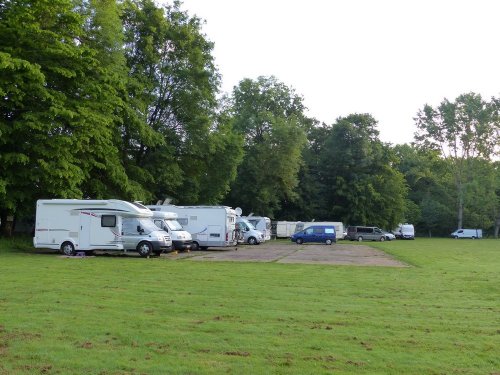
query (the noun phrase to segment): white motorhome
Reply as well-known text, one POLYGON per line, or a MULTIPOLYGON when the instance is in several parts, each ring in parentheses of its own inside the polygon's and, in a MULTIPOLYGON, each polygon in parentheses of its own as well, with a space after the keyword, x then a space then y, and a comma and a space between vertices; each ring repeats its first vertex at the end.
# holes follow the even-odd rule
POLYGON ((295 229, 298 222, 296 221, 277 221, 276 224, 276 237, 279 238, 288 238, 295 233, 295 229))
POLYGON ((265 241, 269 241, 271 238, 271 222, 270 218, 266 217, 249 215, 250 216, 241 216, 242 218, 246 218, 255 228, 256 229, 263 233, 265 241))
POLYGON ((172 250, 190 250, 192 242, 192 238, 191 234, 184 229, 177 220, 179 214, 172 212, 168 212, 160 211, 155 208, 150 208, 153 212, 153 220, 156 225, 161 229, 167 232, 170 236, 172 240, 172 250))
POLYGON ((452 233, 451 232, 451 237, 457 239, 462 238, 479 239, 483 237, 482 230, 483 229, 457 229, 457 230, 452 233))
POLYGON ((178 215, 177 220, 182 226, 187 231, 191 234, 192 238, 191 250, 205 249, 209 247, 225 247, 237 245, 236 230, 236 214, 234 209, 226 206, 180 206, 165 204, 149 205, 146 207, 160 211, 173 212, 178 215))
POLYGON ((326 226, 334 226, 335 228, 336 235, 336 239, 344 239, 344 226, 342 222, 318 222, 314 221, 310 222, 302 222, 298 221, 296 225, 294 233, 300 231, 301 231, 305 228, 315 225, 326 226))
POLYGON ((153 213, 147 208, 141 204, 112 199, 106 200, 50 199, 50 200, 37 200, 35 227, 35 234, 33 241, 35 248, 46 248, 59 250, 66 255, 74 255, 78 252, 91 252, 95 250, 137 251, 142 257, 147 257, 153 253, 157 255, 171 248, 172 243, 169 234, 156 227, 151 219, 153 213))
POLYGON ((244 217, 238 216, 236 222, 237 228, 241 234, 242 238, 239 239, 243 242, 252 245, 256 245, 265 242, 265 237, 263 233, 255 228, 251 222, 244 217))

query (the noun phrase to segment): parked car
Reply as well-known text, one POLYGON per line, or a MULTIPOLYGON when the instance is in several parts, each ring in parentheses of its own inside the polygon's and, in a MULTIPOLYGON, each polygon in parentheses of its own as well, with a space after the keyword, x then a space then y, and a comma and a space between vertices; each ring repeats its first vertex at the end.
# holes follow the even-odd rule
POLYGON ((395 239, 396 238, 394 234, 390 232, 385 231, 381 231, 385 234, 386 240, 391 241, 395 239))
POLYGON ((335 227, 332 225, 314 225, 306 228, 305 229, 294 234, 290 237, 291 241, 300 244, 310 242, 315 242, 324 243, 330 245, 337 242, 335 227))
POLYGON ((366 240, 379 241, 385 241, 386 237, 382 230, 378 227, 356 226, 349 226, 347 230, 347 236, 349 240, 354 241, 362 241, 366 240))

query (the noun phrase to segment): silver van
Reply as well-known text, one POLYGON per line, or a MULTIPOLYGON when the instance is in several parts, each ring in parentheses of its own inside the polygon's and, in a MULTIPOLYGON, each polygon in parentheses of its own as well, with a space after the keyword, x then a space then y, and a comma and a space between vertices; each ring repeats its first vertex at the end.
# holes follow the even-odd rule
POLYGON ((256 245, 261 243, 265 241, 264 234, 260 231, 255 228, 247 219, 241 217, 237 217, 236 222, 236 227, 240 234, 240 241, 252 245, 256 245))
POLYGON ((361 241, 365 240, 380 241, 385 241, 386 237, 384 232, 380 228, 376 227, 358 226, 349 226, 347 229, 347 238, 352 241, 361 241))

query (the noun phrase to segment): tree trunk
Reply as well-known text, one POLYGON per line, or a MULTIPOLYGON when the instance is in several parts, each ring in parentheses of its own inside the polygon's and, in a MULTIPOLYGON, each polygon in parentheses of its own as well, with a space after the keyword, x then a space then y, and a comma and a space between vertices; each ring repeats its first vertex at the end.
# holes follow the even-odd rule
POLYGON ((6 237, 10 237, 12 236, 13 224, 13 216, 9 215, 7 212, 3 211, 0 215, 0 235, 6 237))
POLYGON ((500 215, 499 215, 496 220, 494 228, 494 238, 498 238, 500 230, 500 215))
POLYGON ((463 218, 464 202, 464 198, 463 185, 460 181, 457 186, 458 198, 458 210, 457 225, 457 229, 462 229, 463 227, 463 218))

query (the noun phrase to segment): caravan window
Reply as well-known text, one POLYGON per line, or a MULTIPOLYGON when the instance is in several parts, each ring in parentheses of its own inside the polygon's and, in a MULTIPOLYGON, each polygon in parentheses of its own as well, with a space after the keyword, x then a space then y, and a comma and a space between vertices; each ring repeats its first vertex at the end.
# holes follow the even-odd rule
POLYGON ((178 218, 177 221, 182 227, 183 225, 183 227, 188 225, 188 219, 186 218, 178 218))
POLYGON ((101 218, 101 227, 116 227, 116 216, 114 215, 102 215, 101 218))

